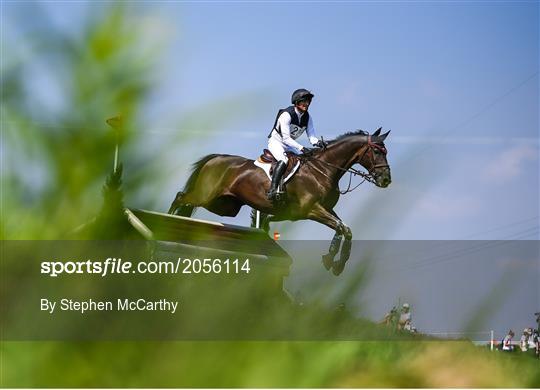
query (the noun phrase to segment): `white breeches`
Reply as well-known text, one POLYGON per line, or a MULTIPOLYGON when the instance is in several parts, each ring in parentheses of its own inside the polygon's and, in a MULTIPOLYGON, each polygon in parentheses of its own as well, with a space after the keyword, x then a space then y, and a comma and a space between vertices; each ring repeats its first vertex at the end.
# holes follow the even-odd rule
POLYGON ((292 152, 297 154, 298 152, 296 149, 290 148, 274 138, 270 137, 268 141, 268 148, 276 160, 285 162, 287 164, 288 160, 285 153, 287 151, 292 152))

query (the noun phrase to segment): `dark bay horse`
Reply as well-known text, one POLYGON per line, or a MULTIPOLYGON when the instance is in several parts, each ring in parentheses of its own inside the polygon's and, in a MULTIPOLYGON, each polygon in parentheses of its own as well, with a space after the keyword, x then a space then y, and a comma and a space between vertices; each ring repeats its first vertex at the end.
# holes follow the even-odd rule
POLYGON ((193 171, 187 182, 183 191, 178 193, 169 210, 169 213, 190 217, 195 207, 203 207, 216 214, 223 216, 236 216, 243 205, 248 205, 263 214, 263 226, 267 231, 271 221, 312 219, 336 231, 329 248, 329 253, 323 256, 323 264, 328 269, 332 268, 333 274, 340 275, 350 255, 352 235, 351 229, 345 225, 333 210, 340 196, 338 185, 340 178, 356 164, 360 164, 369 172, 368 179, 379 187, 386 188, 391 182, 390 168, 386 158, 387 153, 384 142, 389 132, 382 134, 380 128, 371 135, 361 130, 344 134, 329 142, 326 148, 318 150, 310 157, 301 157, 301 165, 296 173, 286 185, 286 201, 282 204, 274 205, 267 198, 266 193, 271 185, 267 174, 251 160, 240 156, 217 154, 213 154, 203 157, 193 165, 193 171), (341 245, 340 261, 333 260, 341 245))

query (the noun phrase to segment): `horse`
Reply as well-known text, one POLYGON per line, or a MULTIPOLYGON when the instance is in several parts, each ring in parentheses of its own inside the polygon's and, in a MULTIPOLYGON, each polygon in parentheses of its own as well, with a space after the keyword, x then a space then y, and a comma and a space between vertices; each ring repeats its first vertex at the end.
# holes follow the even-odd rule
POLYGON ((327 253, 322 258, 323 267, 337 275, 341 274, 350 255, 352 240, 352 231, 333 210, 341 194, 338 185, 340 179, 346 172, 363 175, 365 179, 382 188, 386 188, 391 182, 390 168, 387 161, 387 151, 384 142, 390 131, 382 134, 380 127, 373 134, 360 130, 346 133, 328 142, 324 148, 317 149, 309 156, 299 155, 300 165, 295 174, 286 185, 286 201, 278 203, 268 200, 266 194, 270 186, 270 181, 266 173, 251 160, 240 156, 221 154, 209 154, 193 164, 191 173, 183 190, 178 192, 167 213, 190 217, 196 207, 201 207, 221 216, 236 216, 242 206, 246 205, 261 212, 262 226, 268 232, 270 222, 288 220, 312 220, 325 225, 335 231, 327 253), (357 171, 351 167, 358 163, 367 170, 367 174, 357 171), (333 260, 341 247, 340 257, 338 261, 333 260))

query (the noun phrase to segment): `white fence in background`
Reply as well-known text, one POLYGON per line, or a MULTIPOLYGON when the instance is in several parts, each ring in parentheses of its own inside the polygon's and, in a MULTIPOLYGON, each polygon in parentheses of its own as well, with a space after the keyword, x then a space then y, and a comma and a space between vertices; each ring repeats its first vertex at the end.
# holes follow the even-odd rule
POLYGON ((471 332, 421 332, 422 334, 448 340, 454 340, 464 339, 469 340, 476 345, 490 345, 490 349, 493 350, 495 346, 496 341, 494 338, 494 330, 489 331, 471 332))

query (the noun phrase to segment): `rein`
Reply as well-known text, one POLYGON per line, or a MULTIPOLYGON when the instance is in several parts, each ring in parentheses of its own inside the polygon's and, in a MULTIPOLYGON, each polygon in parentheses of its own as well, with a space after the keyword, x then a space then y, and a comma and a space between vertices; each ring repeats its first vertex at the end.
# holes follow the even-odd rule
MULTIPOLYGON (((312 156, 300 156, 300 158, 308 160, 315 160, 326 165, 337 169, 346 173, 350 173, 348 186, 346 190, 342 191, 338 188, 339 193, 343 195, 353 191, 366 181, 376 184, 376 181, 371 171, 369 173, 365 173, 351 167, 347 169, 325 161, 319 159, 312 156), (352 179, 353 175, 362 177, 364 179, 351 190, 352 179)), ((367 145, 358 161, 362 160, 367 151, 371 148, 376 148, 386 155, 387 151, 386 148, 371 141, 371 135, 369 135, 367 145)), ((390 166, 387 164, 383 164, 375 165, 373 155, 371 159, 373 163, 371 169, 372 170, 377 168, 386 167, 390 166)), ((328 175, 315 166, 311 165, 313 168, 324 176, 330 179, 328 175)))

